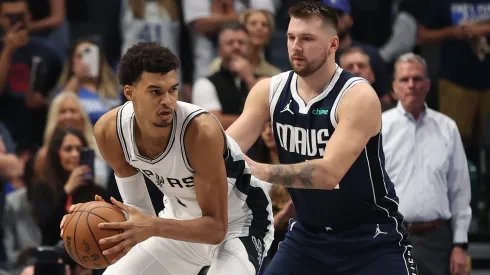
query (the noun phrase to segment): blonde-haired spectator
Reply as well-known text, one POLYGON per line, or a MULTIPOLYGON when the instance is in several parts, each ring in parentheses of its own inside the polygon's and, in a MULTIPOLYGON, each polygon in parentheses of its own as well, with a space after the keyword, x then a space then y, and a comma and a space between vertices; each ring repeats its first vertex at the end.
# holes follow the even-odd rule
MULTIPOLYGON (((254 69, 254 73, 260 76, 271 77, 281 72, 282 71, 265 60, 264 53, 265 46, 268 45, 274 28, 274 19, 272 13, 266 10, 260 9, 248 9, 241 13, 239 19, 240 23, 244 25, 250 38, 250 47, 248 59, 254 69)), ((212 63, 210 69, 211 73, 215 73, 220 69, 222 61, 221 57, 217 57, 212 63)))
POLYGON ((51 103, 44 135, 43 145, 38 152, 35 158, 35 168, 36 174, 41 180, 43 177, 43 173, 42 168, 45 162, 47 150, 47 145, 51 142, 53 134, 58 128, 71 128, 76 129, 82 132, 89 147, 95 150, 96 154, 95 165, 95 182, 105 187, 107 183, 109 169, 107 165, 103 160, 97 148, 93 132, 93 127, 87 113, 84 109, 80 100, 74 92, 63 92, 56 96, 51 103))

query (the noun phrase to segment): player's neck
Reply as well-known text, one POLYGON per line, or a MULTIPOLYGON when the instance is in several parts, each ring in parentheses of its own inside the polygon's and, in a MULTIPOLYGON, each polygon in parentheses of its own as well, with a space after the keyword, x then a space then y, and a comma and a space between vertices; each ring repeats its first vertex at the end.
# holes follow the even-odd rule
POLYGON ((336 65, 334 61, 334 57, 329 57, 329 60, 321 68, 311 75, 306 77, 298 77, 298 86, 302 93, 306 95, 317 95, 323 92, 325 88, 331 80, 336 70, 336 65))
MULTIPOLYGON (((136 144, 138 146, 138 150, 150 151, 149 154, 158 154, 166 148, 170 135, 172 131, 172 125, 165 127, 156 127, 149 122, 145 123, 138 123, 138 119, 135 119, 135 123, 134 132, 136 144)), ((150 155, 145 157, 151 157, 150 155)))

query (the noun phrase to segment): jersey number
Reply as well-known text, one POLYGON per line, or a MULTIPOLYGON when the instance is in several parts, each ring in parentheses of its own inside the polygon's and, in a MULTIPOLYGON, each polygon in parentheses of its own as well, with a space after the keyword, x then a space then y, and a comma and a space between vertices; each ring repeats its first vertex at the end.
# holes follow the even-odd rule
POLYGON ((161 34, 162 30, 161 25, 159 25, 145 24, 140 31, 138 35, 138 39, 141 41, 146 42, 161 42, 162 32, 161 34))

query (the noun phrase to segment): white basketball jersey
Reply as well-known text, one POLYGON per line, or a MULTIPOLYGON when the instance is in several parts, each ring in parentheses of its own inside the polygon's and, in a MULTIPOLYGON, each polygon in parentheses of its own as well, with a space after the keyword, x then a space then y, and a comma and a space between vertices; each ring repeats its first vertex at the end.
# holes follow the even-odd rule
POLYGON ((168 13, 166 13, 165 9, 160 8, 156 1, 146 1, 146 8, 145 17, 141 19, 134 18, 133 13, 128 3, 128 0, 123 0, 122 18, 121 27, 123 41, 122 54, 126 52, 128 48, 140 42, 155 42, 170 49, 173 53, 177 55, 179 54, 177 45, 178 41, 179 28, 179 22, 173 21, 168 13))
MULTIPOLYGON (((134 130, 135 116, 132 102, 128 102, 119 109, 117 116, 117 133, 127 162, 151 180, 164 194, 164 209, 158 215, 162 217, 183 220, 195 219, 203 216, 196 199, 194 184, 194 169, 189 165, 184 140, 185 131, 190 122, 198 115, 208 112, 195 105, 178 101, 173 119, 172 130, 167 147, 162 153, 153 159, 148 158, 139 154, 134 137, 134 130)), ((251 234, 264 238, 265 244, 269 245, 272 240, 273 231, 272 208, 269 196, 262 182, 252 176, 239 146, 231 137, 227 136, 227 147, 224 153, 224 160, 227 172, 228 190, 228 219, 229 223, 227 238, 243 236, 251 234)))

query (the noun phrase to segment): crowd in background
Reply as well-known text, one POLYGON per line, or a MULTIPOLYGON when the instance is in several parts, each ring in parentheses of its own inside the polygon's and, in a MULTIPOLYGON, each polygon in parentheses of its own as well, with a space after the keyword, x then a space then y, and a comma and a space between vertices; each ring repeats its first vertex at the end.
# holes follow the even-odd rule
MULTIPOLYGON (((129 47, 141 41, 151 41, 167 46, 180 57, 180 100, 193 103, 207 110, 218 118, 225 129, 237 119, 242 110, 249 91, 260 79, 290 70, 287 47, 288 6, 300 1, 292 0, 76 0, 0 0, 0 23, 3 31, 0 46, 0 222, 1 227, 0 268, 16 275, 32 265, 30 257, 37 246, 60 246, 59 222, 71 204, 92 200, 94 194, 120 199, 113 173, 98 152, 93 133, 93 126, 103 114, 125 102, 117 77, 117 61, 129 47), (93 177, 85 177, 89 167, 79 165, 81 148, 92 148, 95 153, 93 177)), ((339 66, 369 81, 377 92, 384 111, 396 108, 400 94, 393 90, 395 76, 395 63, 400 55, 412 52, 419 54, 426 59, 425 75, 430 81, 427 88, 426 108, 437 110, 454 120, 463 142, 471 184, 472 230, 477 234, 489 233, 488 180, 486 173, 490 167, 486 160, 490 146, 490 45, 490 2, 486 0, 477 1, 441 0, 323 0, 338 12, 340 45, 336 57, 339 66)), ((273 187, 271 193, 275 214, 276 242, 280 241, 289 218, 294 216, 294 207, 285 188, 273 187)), ((271 128, 269 123, 249 155, 260 162, 279 163, 271 128)), ((157 212, 163 208, 162 195, 149 180, 147 185, 157 212)), ((90 270, 71 264, 72 274, 90 274, 90 270)))

